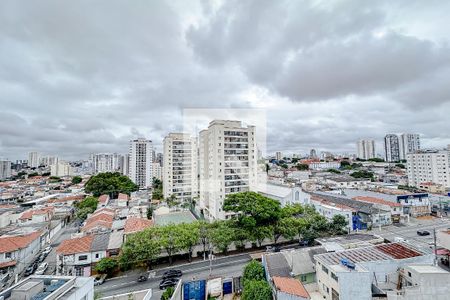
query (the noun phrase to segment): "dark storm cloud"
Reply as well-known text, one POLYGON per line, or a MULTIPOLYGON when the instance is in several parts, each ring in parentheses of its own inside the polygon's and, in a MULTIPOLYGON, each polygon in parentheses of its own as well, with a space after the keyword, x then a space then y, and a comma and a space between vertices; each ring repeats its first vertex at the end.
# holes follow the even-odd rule
POLYGON ((444 18, 438 19, 436 28, 430 27, 445 3, 369 1, 224 1, 220 3, 205 1, 187 3, 183 1, 66 1, 48 0, 39 2, 19 1, 1 1, 0 9, 0 155, 14 159, 25 158, 27 152, 35 150, 71 159, 84 158, 91 152, 126 152, 128 140, 140 136, 151 138, 158 147, 166 133, 182 129, 182 109, 187 108, 266 108, 268 119, 268 150, 305 151, 311 147, 333 151, 354 151, 354 141, 360 137, 373 137, 378 139, 387 132, 413 131, 421 133, 431 146, 450 142, 444 119, 449 112, 450 53, 444 37, 429 35, 434 31, 438 32, 448 21, 444 18), (403 28, 416 28, 417 32, 409 32, 403 28))

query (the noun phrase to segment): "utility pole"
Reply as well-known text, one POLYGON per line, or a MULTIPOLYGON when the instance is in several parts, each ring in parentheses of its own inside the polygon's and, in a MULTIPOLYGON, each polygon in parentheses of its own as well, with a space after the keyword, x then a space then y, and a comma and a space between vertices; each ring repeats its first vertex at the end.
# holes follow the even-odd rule
POLYGON ((437 252, 436 239, 436 228, 433 228, 433 232, 434 248, 434 265, 437 266, 437 254, 436 250, 437 252))

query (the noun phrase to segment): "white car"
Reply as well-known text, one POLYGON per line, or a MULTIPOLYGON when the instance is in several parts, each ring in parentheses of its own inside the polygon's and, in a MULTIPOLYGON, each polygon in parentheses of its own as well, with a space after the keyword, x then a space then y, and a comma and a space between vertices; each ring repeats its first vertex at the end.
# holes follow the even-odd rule
POLYGON ((35 272, 35 275, 43 275, 45 271, 46 271, 48 267, 48 263, 46 262, 42 263, 41 263, 35 272))

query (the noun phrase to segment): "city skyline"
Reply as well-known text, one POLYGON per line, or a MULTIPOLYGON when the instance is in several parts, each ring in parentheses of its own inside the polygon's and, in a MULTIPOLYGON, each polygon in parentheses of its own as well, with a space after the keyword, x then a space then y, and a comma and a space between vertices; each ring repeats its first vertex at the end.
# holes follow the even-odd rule
POLYGON ((20 5, 20 0, 0 3, 0 58, 2 87, 0 91, 0 156, 13 160, 22 159, 31 151, 58 155, 66 159, 79 159, 98 152, 112 152, 125 153, 128 141, 141 136, 152 140, 161 152, 163 138, 169 132, 182 132, 183 110, 189 108, 236 108, 263 109, 267 111, 267 152, 306 153, 312 148, 336 152, 354 152, 354 142, 361 137, 375 137, 379 146, 385 133, 392 132, 415 132, 420 134, 423 148, 440 148, 450 143, 447 118, 450 107, 447 79, 450 73, 449 37, 441 30, 449 25, 444 13, 450 3, 406 2, 315 1, 300 3, 218 2, 193 1, 187 4, 183 1, 146 3, 97 2, 57 3, 50 1, 20 5))

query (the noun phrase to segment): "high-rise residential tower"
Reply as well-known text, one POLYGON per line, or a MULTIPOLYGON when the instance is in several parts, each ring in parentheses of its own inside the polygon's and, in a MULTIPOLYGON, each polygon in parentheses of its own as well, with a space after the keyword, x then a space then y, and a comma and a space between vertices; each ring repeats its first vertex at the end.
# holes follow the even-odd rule
POLYGON ((402 160, 406 159, 408 153, 414 153, 419 150, 420 150, 420 138, 419 134, 418 134, 405 133, 401 134, 399 138, 400 158, 402 160))
POLYGON ((0 158, 0 180, 3 180, 11 177, 11 161, 8 161, 10 160, 0 158))
POLYGON ((220 120, 215 120, 209 123, 208 128, 200 132, 199 143, 200 207, 203 211, 206 218, 211 219, 225 219, 230 217, 233 213, 223 212, 223 203, 227 195, 239 192, 255 190, 257 183, 257 155, 255 126, 243 126, 240 121, 220 120))
POLYGON ((357 158, 368 160, 367 159, 375 158, 376 157, 375 148, 375 141, 372 139, 360 139, 357 143, 357 158))
POLYGON ((119 171, 120 167, 120 165, 121 155, 120 155, 116 153, 100 153, 98 154, 94 154, 93 157, 93 163, 94 173, 111 172, 115 172, 119 171))
POLYGON ((163 187, 164 199, 169 197, 174 194, 179 200, 187 202, 198 196, 198 169, 197 165, 198 161, 198 151, 196 139, 185 133, 170 133, 164 138, 163 145, 163 187))
POLYGON ((278 161, 282 160, 282 152, 278 151, 276 153, 276 160, 278 161))
POLYGON ((153 148, 152 145, 152 141, 142 138, 138 138, 130 141, 129 156, 129 178, 142 189, 150 188, 152 184, 152 160, 153 162, 152 153, 153 148))
POLYGON ((385 160, 388 162, 395 162, 400 160, 400 150, 399 139, 397 135, 395 134, 387 134, 384 139, 385 153, 385 160))
POLYGON ((36 168, 39 167, 40 161, 40 156, 38 152, 30 152, 28 156, 28 166, 32 168, 36 168))

